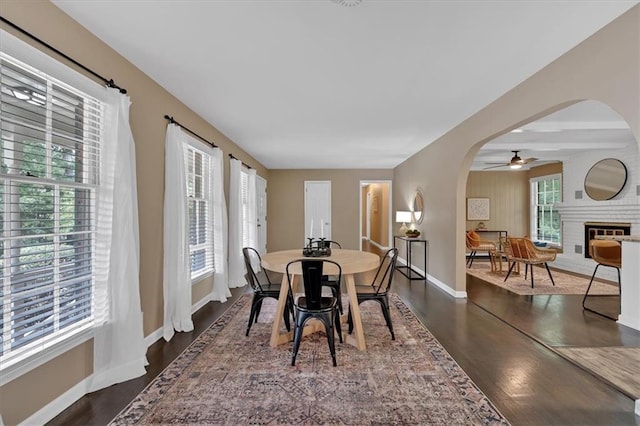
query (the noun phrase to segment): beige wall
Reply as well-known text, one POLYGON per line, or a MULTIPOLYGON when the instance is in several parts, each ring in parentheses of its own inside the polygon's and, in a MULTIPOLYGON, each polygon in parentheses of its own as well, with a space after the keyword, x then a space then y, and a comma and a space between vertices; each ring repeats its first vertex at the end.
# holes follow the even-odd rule
MULTIPOLYGON (((510 236, 521 236, 528 235, 529 214, 529 171, 497 171, 487 172, 478 171, 469 173, 467 184, 466 198, 489 198, 490 204, 490 219, 482 221, 488 230, 506 230, 510 236)), ((476 220, 466 220, 466 230, 475 229, 480 221, 476 220)), ((487 234, 482 237, 497 241, 499 236, 487 234)))
POLYGON ((331 181, 332 239, 339 242, 344 249, 358 249, 360 245, 360 205, 359 200, 361 192, 360 181, 385 180, 391 180, 393 170, 378 170, 364 169, 348 170, 333 169, 329 170, 270 170, 268 180, 268 210, 267 214, 268 226, 268 251, 284 250, 302 246, 304 239, 304 180, 322 180, 331 181))
MULTIPOLYGON (((490 219, 482 221, 488 230, 506 230, 510 236, 521 236, 530 235, 529 225, 530 221, 530 189, 529 180, 534 177, 563 173, 562 163, 559 162, 535 167, 525 171, 473 171, 469 173, 467 183, 466 198, 490 198, 490 219)), ((476 220, 466 220, 466 230, 475 229, 480 221, 476 220)), ((483 234, 483 238, 497 241, 498 234, 487 233, 483 234)))
POLYGON ((640 7, 636 6, 606 27, 453 129, 394 169, 393 203, 394 209, 404 209, 411 198, 415 187, 422 187, 425 200, 425 221, 418 227, 430 244, 430 274, 440 282, 463 295, 466 287, 464 256, 465 251, 464 234, 466 225, 465 206, 468 172, 477 151, 485 143, 506 132, 581 100, 599 100, 613 108, 626 120, 637 140, 640 130, 640 7))
MULTIPOLYGON (((228 152, 254 167, 260 176, 267 177, 267 170, 255 160, 118 54, 83 28, 48 1, 25 1, 1 0, 1 15, 61 50, 76 60, 108 78, 113 78, 118 85, 127 89, 132 101, 130 120, 136 146, 140 236, 140 290, 145 336, 161 327, 163 319, 162 265, 163 243, 162 221, 164 181, 164 141, 167 122, 163 117, 168 114, 197 133, 220 146, 225 154, 225 193, 228 193, 228 152)), ((89 341, 0 388, 0 411, 6 424, 13 424, 22 421, 89 375, 92 370, 92 342, 89 341)), ((213 283, 210 278, 193 286, 193 302, 210 293, 213 283)), ((3 29, 20 36, 3 25, 3 29)))
MULTIPOLYGON (((47 1, 2 0, 1 14, 89 67, 114 80, 129 91, 131 98, 131 125, 136 143, 141 251, 140 287, 145 335, 162 326, 162 214, 164 159, 165 114, 173 115, 180 122, 220 146, 225 151, 256 167, 259 174, 268 179, 268 233, 269 251, 297 247, 303 243, 303 180, 331 180, 333 235, 346 248, 357 248, 359 243, 359 208, 360 180, 393 180, 393 210, 408 210, 417 188, 421 188, 425 199, 425 220, 417 227, 430 242, 430 274, 455 290, 465 291, 464 251, 465 203, 468 169, 481 144, 505 132, 578 100, 595 99, 608 104, 625 118, 636 136, 640 129, 639 87, 640 81, 640 8, 636 7, 612 24, 437 140, 393 170, 277 170, 268 172, 252 158, 123 58, 73 21, 47 1)), ((0 410, 7 425, 20 422, 79 382, 91 372, 91 342, 88 342, 0 388, 0 410)), ((194 299, 211 291, 211 281, 194 286, 194 299)), ((225 160, 225 188, 228 188, 228 162, 225 160)))

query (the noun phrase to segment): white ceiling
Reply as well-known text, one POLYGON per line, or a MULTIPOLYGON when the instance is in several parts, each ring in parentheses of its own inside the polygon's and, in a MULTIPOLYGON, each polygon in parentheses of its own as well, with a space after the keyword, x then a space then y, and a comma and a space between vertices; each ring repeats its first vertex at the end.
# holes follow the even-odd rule
POLYGON ((624 149, 636 143, 635 138, 627 123, 618 114, 605 104, 595 101, 583 101, 528 124, 513 132, 507 133, 485 144, 478 153, 470 170, 484 170, 488 167, 495 171, 510 171, 506 165, 514 154, 512 150, 518 150, 520 158, 537 158, 537 160, 526 165, 521 170, 551 162, 563 161, 580 152, 589 151, 601 151, 610 154, 617 149, 624 149))
MULTIPOLYGON (((268 168, 393 168, 639 2, 635 1, 561 0, 493 1, 364 0, 352 8, 331 0, 168 0, 152 2, 147 0, 52 0, 57 6, 90 30, 268 168)), ((512 154, 508 151, 500 156, 506 162, 512 154)), ((524 141, 517 141, 520 150, 524 141)))

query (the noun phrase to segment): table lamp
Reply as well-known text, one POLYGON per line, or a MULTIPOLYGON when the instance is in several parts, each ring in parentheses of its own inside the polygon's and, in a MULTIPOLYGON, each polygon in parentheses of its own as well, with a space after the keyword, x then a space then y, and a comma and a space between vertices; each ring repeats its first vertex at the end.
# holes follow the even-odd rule
POLYGON ((409 211, 396 211, 396 223, 402 223, 402 225, 399 230, 401 234, 405 234, 408 229, 407 225, 406 224, 407 222, 411 222, 412 218, 412 213, 409 211))

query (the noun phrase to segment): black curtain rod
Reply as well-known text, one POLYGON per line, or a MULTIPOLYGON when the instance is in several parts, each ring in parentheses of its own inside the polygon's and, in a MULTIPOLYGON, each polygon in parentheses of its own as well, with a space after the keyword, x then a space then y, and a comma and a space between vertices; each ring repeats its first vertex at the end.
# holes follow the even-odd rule
MULTIPOLYGON (((253 168, 249 165, 241 161, 241 164, 249 169, 251 169, 253 168)), ((228 153, 229 157, 233 159, 238 160, 235 156, 232 155, 234 154, 228 153)))
POLYGON ((176 121, 175 121, 173 117, 168 115, 166 115, 163 117, 171 123, 179 126, 183 129, 195 136, 201 140, 215 148, 218 146, 214 144, 215 143, 209 141, 196 133, 183 125, 176 121))
POLYGON ((101 80, 109 87, 118 89, 121 93, 126 94, 127 90, 116 85, 112 79, 107 79, 62 52, 36 36, 3 17, 0 15, 0 20, 9 26, 32 39, 69 61, 95 77, 101 80))

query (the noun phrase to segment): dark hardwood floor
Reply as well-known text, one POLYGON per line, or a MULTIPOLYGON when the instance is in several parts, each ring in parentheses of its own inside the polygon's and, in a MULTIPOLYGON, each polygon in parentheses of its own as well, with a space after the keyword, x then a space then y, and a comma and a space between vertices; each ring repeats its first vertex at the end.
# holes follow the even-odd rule
MULTIPOLYGON (((580 296, 517 296, 480 281, 470 280, 467 285, 469 298, 465 300, 455 299, 430 283, 409 280, 397 272, 394 281, 394 289, 479 387, 513 425, 640 425, 640 418, 634 415, 634 401, 570 362, 552 350, 556 346, 640 346, 640 333, 595 314, 582 312, 580 296)), ((51 425, 102 425, 107 423, 200 333, 230 306, 229 302, 225 304, 209 303, 194 315, 195 330, 190 333, 178 333, 168 344, 161 340, 150 347, 148 354, 149 365, 145 376, 85 396, 50 422, 51 425)), ((245 289, 233 289, 234 301, 245 289)))

